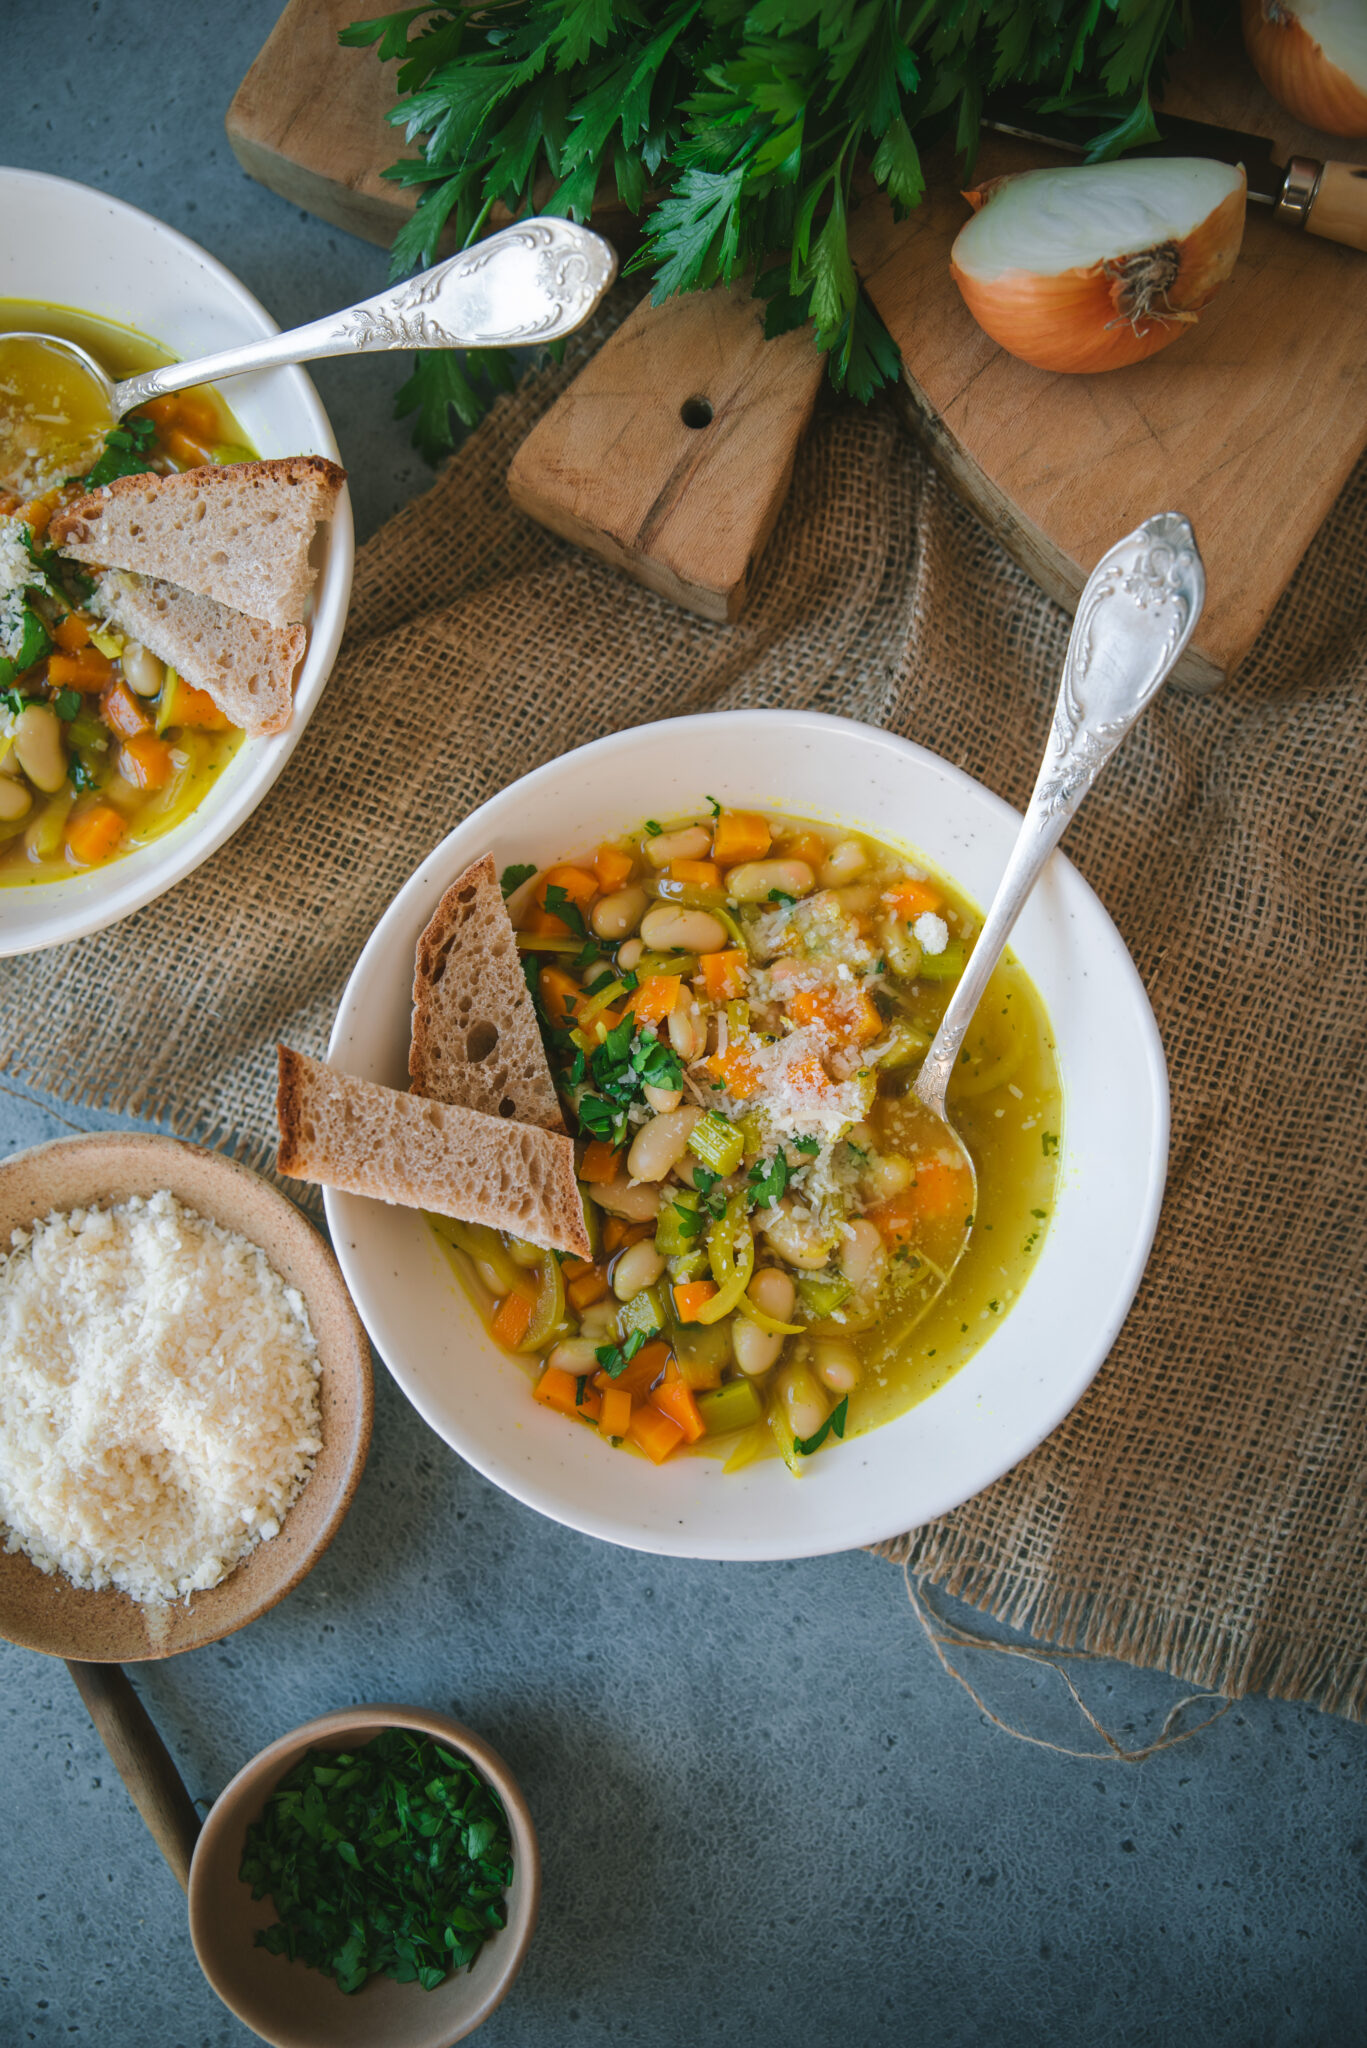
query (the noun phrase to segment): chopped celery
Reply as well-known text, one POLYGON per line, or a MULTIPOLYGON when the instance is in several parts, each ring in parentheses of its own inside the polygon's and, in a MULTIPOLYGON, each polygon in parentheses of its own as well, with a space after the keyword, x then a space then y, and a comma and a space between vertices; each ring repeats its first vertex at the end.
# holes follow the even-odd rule
POLYGON ((725 1011, 729 1038, 733 1040, 748 1034, 749 1028, 750 1004, 746 1001, 737 999, 727 1000, 725 1011))
POLYGON ((966 950, 963 940, 953 937, 939 954, 923 953, 918 972, 921 979, 937 982, 943 982, 957 979, 965 966, 966 950))
POLYGON ((665 1258, 681 1256, 701 1248, 701 1225, 698 1220, 699 1198, 693 1190, 682 1189, 671 1192, 671 1198, 660 1205, 654 1242, 656 1249, 665 1258))
POLYGON ((763 1407, 758 1392, 750 1380, 744 1378, 728 1382, 714 1391, 705 1391, 698 1396, 698 1407, 710 1434, 724 1434, 749 1426, 762 1419, 763 1407))
POLYGON ((124 638, 106 628, 91 628, 89 637, 93 645, 110 660, 119 659, 126 644, 124 638))
POLYGON ((671 1282, 687 1282, 707 1277, 710 1269, 707 1254, 703 1248, 672 1256, 667 1260, 671 1282))
POLYGON ((559 1262, 552 1251, 544 1251, 538 1269, 537 1290, 530 1323, 517 1349, 525 1353, 536 1353, 543 1349, 565 1320, 566 1306, 565 1290, 559 1262))
POLYGON ((83 708, 75 714, 67 724, 68 737, 73 747, 108 750, 109 730, 98 716, 83 708))
POLYGON ((894 1069, 906 1066, 922 1058, 928 1049, 931 1041, 928 1034, 907 1020, 901 1019, 894 1024, 890 1033, 886 1049, 879 1058, 878 1064, 885 1069, 894 1069))
POLYGON ((641 983, 653 976, 663 975, 680 976, 685 979, 690 979, 698 972, 698 963, 695 955, 681 951, 669 953, 645 949, 640 955, 633 970, 641 983))
POLYGON ((853 1293, 852 1284, 842 1276, 827 1271, 799 1273, 796 1278, 798 1295, 803 1307, 812 1319, 819 1320, 827 1317, 853 1293))
POLYGON ((177 703, 180 694, 181 678, 173 668, 167 667, 166 678, 158 697, 155 716, 155 730, 160 736, 170 726, 178 722, 177 703))
POLYGON ((651 887, 657 898, 689 908, 704 909, 714 914, 723 911, 727 900, 724 890, 718 886, 673 880, 667 875, 662 874, 656 877, 651 887))
POLYGON ((680 1324, 673 1311, 670 1295, 669 1336, 681 1377, 692 1390, 713 1389, 720 1386, 722 1371, 732 1358, 730 1329, 728 1325, 680 1324))
POLYGON ((735 1172, 741 1163, 744 1151, 744 1141, 741 1134, 729 1120, 716 1111, 708 1111, 694 1127, 688 1138, 688 1149, 704 1165, 724 1178, 735 1172))
POLYGON ((618 1315, 619 1332, 623 1340, 635 1331, 647 1339, 656 1336, 664 1327, 665 1316, 659 1288, 652 1285, 642 1290, 620 1308, 618 1315))

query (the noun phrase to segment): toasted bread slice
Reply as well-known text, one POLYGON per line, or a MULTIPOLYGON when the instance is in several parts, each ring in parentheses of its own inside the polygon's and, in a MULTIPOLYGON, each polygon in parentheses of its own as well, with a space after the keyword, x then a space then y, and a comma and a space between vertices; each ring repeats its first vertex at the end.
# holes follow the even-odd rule
POLYGON ((314 579, 309 550, 318 523, 331 517, 347 473, 321 456, 297 456, 277 460, 206 466, 170 475, 152 473, 123 477, 74 501, 51 520, 50 535, 58 549, 72 559, 164 579, 278 628, 303 622, 314 579))
POLYGON ((413 994, 414 1008, 409 1066, 412 1088, 421 1095, 558 1132, 565 1128, 492 854, 486 854, 464 871, 442 897, 417 946, 413 994))
POLYGON ((232 723, 252 734, 270 734, 285 728, 291 715, 293 675, 306 647, 306 633, 302 625, 279 629, 170 583, 114 570, 101 578, 92 601, 95 609, 210 696, 232 723))
POLYGON ((280 1045, 278 1082, 279 1170, 284 1174, 388 1202, 487 1225, 587 1260, 592 1254, 574 1170, 573 1146, 569 1137, 395 1090, 347 1075, 280 1045))

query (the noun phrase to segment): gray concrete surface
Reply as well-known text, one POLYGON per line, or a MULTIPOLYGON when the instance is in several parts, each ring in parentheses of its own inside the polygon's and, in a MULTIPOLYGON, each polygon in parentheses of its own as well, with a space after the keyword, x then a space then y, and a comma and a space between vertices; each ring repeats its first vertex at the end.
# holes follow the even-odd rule
MULTIPOLYGON (((514 1993, 481 2035, 490 2048, 702 2048, 862 2048, 862 2044, 1276 2048, 1367 2042, 1367 1734, 1310 1710, 1250 1699, 1193 1741, 1136 1767, 1074 1761, 1010 1740, 941 1672, 909 1611, 899 1573, 865 1554, 756 1568, 677 1564, 612 1550, 548 1524, 488 1486, 429 1433, 380 1369, 374 1451, 342 1534, 304 1586, 237 1638, 137 1674, 137 1684, 196 1797, 205 1805, 250 1753, 293 1724, 342 1703, 389 1697, 453 1709, 486 1733, 519 1772, 539 1824, 547 1869, 542 1926, 514 1993)), ((384 255, 304 217, 241 176, 222 136, 221 113, 275 16, 276 0, 0 3, 4 159, 81 178, 154 211, 211 248, 289 325, 379 286, 384 255)), ((239 2048, 250 2040, 199 1976, 178 1891, 137 1818, 62 1667, 0 1645, 0 2045, 77 2040, 108 2048, 239 2048)), ((362 536, 421 487, 425 473, 389 413, 404 361, 378 358, 316 370, 351 474, 362 536)), ((963 1662, 998 1713, 1048 1740, 1085 1749, 1088 1734, 1050 1674, 975 1653, 963 1662)), ((1163 1677, 1101 1662, 1078 1673, 1094 1707, 1123 1740, 1150 1740, 1182 1689, 1163 1677)), ((0 1094, 0 1153, 65 1132, 72 1113, 9 1090, 0 1094)), ((81 1129, 121 1121, 79 1113, 81 1129)))

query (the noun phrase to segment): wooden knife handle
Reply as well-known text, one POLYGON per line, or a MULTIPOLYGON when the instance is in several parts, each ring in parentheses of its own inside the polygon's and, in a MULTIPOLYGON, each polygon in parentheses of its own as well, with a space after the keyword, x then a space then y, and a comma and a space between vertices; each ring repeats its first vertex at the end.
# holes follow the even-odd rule
POLYGON ((1328 161, 1324 165, 1305 219, 1305 227, 1312 234, 1367 252, 1367 166, 1328 161))
POLYGON ((66 1659, 68 1669, 112 1760, 144 1821, 183 1890, 188 1890, 190 1863, 202 1824, 183 1782, 156 1729, 120 1665, 66 1659))

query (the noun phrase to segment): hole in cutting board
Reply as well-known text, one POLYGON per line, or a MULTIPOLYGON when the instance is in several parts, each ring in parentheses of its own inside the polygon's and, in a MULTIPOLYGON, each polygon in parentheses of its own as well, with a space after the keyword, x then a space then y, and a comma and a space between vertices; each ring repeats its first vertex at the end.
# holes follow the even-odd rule
POLYGON ((691 429, 702 429, 711 424, 714 416, 713 406, 709 400, 701 396, 693 396, 685 400, 680 409, 680 416, 684 424, 691 429))

